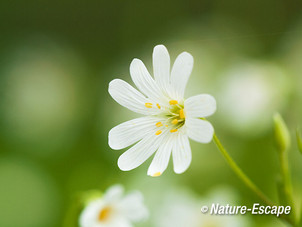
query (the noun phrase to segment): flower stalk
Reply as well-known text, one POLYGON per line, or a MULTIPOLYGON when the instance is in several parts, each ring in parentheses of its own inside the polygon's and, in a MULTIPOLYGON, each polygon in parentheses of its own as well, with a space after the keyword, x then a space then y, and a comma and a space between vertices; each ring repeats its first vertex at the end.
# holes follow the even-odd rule
POLYGON ((295 209, 293 199, 293 193, 291 179, 290 174, 288 161, 288 157, 287 152, 279 152, 279 154, 280 170, 282 178, 283 184, 283 188, 285 199, 287 204, 283 204, 286 205, 290 205, 292 209, 291 214, 294 218, 295 216, 295 209))
POLYGON ((273 204, 270 200, 246 175, 241 169, 235 162, 228 153, 221 143, 216 134, 214 134, 213 139, 216 145, 226 160, 229 165, 236 174, 246 185, 248 187, 263 201, 266 205, 273 206, 273 204))
MULTIPOLYGON (((213 136, 213 141, 214 141, 217 147, 231 168, 234 172, 243 182, 248 188, 252 191, 268 206, 276 206, 258 187, 241 169, 231 157, 224 147, 223 146, 217 136, 215 132, 213 136)), ((288 216, 284 215, 282 215, 279 217, 293 226, 295 226, 295 222, 288 216)))
POLYGON ((301 154, 302 154, 302 137, 301 132, 298 128, 296 131, 296 135, 297 139, 298 148, 301 154))
POLYGON ((291 178, 290 174, 288 158, 288 154, 291 142, 291 139, 289 131, 287 126, 282 117, 279 113, 276 113, 273 118, 274 122, 275 141, 278 153, 278 156, 280 164, 280 171, 282 184, 278 184, 281 186, 280 190, 283 190, 283 205, 290 205, 292 210, 290 215, 295 221, 295 208, 293 198, 293 192, 291 178))

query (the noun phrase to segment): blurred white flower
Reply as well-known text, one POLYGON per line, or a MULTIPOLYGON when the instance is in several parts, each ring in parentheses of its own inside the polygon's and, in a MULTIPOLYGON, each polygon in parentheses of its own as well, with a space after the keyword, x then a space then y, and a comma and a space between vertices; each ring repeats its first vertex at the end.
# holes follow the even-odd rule
POLYGON ((221 205, 232 204, 236 201, 231 191, 223 189, 217 189, 205 198, 198 198, 193 194, 186 191, 175 191, 167 195, 163 201, 162 204, 155 214, 154 219, 153 225, 157 227, 210 227, 234 227, 249 226, 248 219, 245 215, 244 219, 239 215, 210 215, 209 212, 205 214, 201 213, 201 206, 207 205, 210 209, 211 203, 218 203, 221 205))
POLYGON ((130 73, 133 81, 141 92, 140 92, 124 81, 119 79, 112 80, 109 86, 109 92, 114 99, 121 105, 133 111, 147 116, 135 119, 121 124, 113 128, 109 133, 109 146, 113 149, 122 149, 137 142, 139 142, 119 157, 118 164, 120 169, 126 171, 136 168, 149 158, 155 152, 155 156, 148 170, 148 175, 155 176, 160 176, 167 168, 171 152, 173 157, 174 169, 175 173, 183 173, 189 166, 191 162, 191 150, 188 137, 200 143, 208 143, 212 140, 214 129, 210 123, 202 118, 212 115, 216 110, 216 101, 212 96, 205 94, 194 96, 184 100, 184 94, 185 88, 193 67, 193 58, 189 53, 185 52, 181 53, 177 58, 173 66, 170 75, 170 57, 166 48, 162 45, 159 45, 154 48, 153 55, 153 66, 155 81, 151 76, 142 62, 138 59, 134 59, 130 66, 130 73))
MULTIPOLYGON (((291 116, 300 117, 302 112, 302 106, 299 105, 302 101, 302 91, 301 87, 302 81, 302 66, 301 62, 302 56, 302 32, 290 32, 283 37, 282 43, 279 49, 279 56, 283 61, 284 65, 289 69, 291 73, 291 77, 295 82, 292 89, 295 96, 291 97, 293 101, 294 101, 297 96, 298 100, 295 102, 300 103, 297 105, 296 103, 292 101, 291 110, 291 116)), ((293 26, 292 30, 294 31, 301 30, 302 24, 302 18, 300 18, 297 23, 293 26)))
POLYGON ((76 137, 77 129, 80 125, 80 119, 84 116, 83 105, 85 97, 82 91, 84 89, 83 76, 84 68, 80 59, 74 52, 43 40, 40 45, 35 43, 35 45, 28 44, 28 47, 19 47, 13 55, 9 58, 1 79, 1 89, 4 93, 1 97, 1 107, 3 125, 2 130, 6 130, 4 134, 15 144, 21 143, 26 146, 31 145, 29 150, 37 150, 39 153, 48 153, 44 151, 52 151, 61 146, 65 146, 76 137), (41 152, 41 145, 43 149, 44 152, 41 152))
POLYGON ((235 66, 225 74, 220 92, 219 98, 218 98, 221 105, 220 113, 221 119, 224 119, 225 125, 234 130, 242 134, 247 133, 251 136, 264 132, 271 127, 271 119, 274 112, 282 110, 286 105, 288 94, 290 89, 289 82, 284 71, 274 64, 262 62, 250 62, 235 66))
POLYGON ((88 203, 82 212, 79 219, 79 223, 81 227, 131 227, 133 223, 142 221, 148 217, 148 212, 147 208, 143 205, 143 195, 139 192, 133 192, 123 196, 124 190, 122 186, 118 185, 114 185, 108 189, 105 193, 103 197, 94 200, 88 203))

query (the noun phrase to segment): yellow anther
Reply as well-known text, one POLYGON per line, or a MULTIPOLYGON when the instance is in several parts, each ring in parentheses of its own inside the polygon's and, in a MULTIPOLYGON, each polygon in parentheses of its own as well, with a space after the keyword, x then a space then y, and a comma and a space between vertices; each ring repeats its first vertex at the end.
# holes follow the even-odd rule
POLYGON ((175 125, 178 124, 178 120, 176 119, 174 119, 174 121, 173 119, 171 123, 175 125))
POLYGON ((154 104, 150 103, 145 103, 145 107, 150 108, 152 108, 152 105, 154 104))
POLYGON ((184 119, 185 117, 184 110, 182 108, 179 112, 179 115, 181 119, 184 119))
POLYGON ((169 103, 170 105, 174 105, 178 104, 178 101, 176 100, 170 100, 169 103))
POLYGON ((100 221, 104 221, 108 219, 112 210, 112 208, 110 207, 106 207, 104 208, 99 212, 98 219, 100 221))
POLYGON ((157 130, 159 131, 156 131, 155 135, 159 135, 163 132, 161 130, 157 130))
POLYGON ((173 129, 169 131, 172 133, 178 131, 178 129, 173 129))
POLYGON ((157 109, 161 109, 161 106, 157 103, 156 106, 159 108, 157 109))
POLYGON ((152 177, 157 177, 161 175, 161 172, 157 172, 153 174, 152 177))
POLYGON ((165 127, 168 127, 168 125, 165 125, 165 127))
POLYGON ((164 125, 160 122, 157 122, 156 125, 156 127, 160 127, 164 125))

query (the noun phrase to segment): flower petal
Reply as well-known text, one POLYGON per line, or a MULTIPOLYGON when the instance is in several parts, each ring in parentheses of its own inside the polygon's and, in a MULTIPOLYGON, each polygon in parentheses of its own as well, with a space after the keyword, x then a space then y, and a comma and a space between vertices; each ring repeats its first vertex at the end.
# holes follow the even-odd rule
POLYGON ((114 185, 107 189, 104 195, 104 199, 109 202, 112 202, 117 201, 121 199, 124 193, 124 189, 122 185, 116 184, 118 185, 114 185))
POLYGON ((105 225, 98 223, 97 225, 93 226, 90 227, 100 227, 104 226, 109 227, 133 227, 132 223, 126 218, 125 217, 120 215, 117 215, 113 217, 105 224, 107 225, 105 225))
POLYGON ((189 98, 185 100, 184 105, 186 116, 189 118, 193 118, 206 117, 212 115, 216 110, 216 101, 214 97, 210 95, 206 94, 201 94, 189 98))
POLYGON ((128 171, 133 169, 139 166, 144 162, 157 150, 166 134, 164 131, 161 135, 155 135, 155 132, 152 132, 150 135, 144 138, 136 144, 121 155, 118 160, 118 165, 120 169, 124 171, 128 171))
POLYGON ((191 150, 189 141, 187 136, 181 133, 178 133, 176 142, 174 144, 172 153, 173 159, 174 172, 178 174, 182 173, 187 170, 187 169, 190 165, 192 158, 191 150))
POLYGON ((87 227, 96 226, 97 224, 97 217, 99 212, 106 204, 104 200, 102 199, 97 199, 89 203, 88 204, 83 210, 80 215, 79 220, 79 226, 83 227, 87 227))
POLYGON ((149 134, 150 134, 151 129, 152 130, 156 127, 155 124, 160 121, 160 119, 155 117, 147 116, 148 117, 143 117, 134 119, 123 123, 118 125, 110 130, 109 133, 108 139, 109 145, 112 149, 116 149, 116 150, 125 148, 135 143, 143 138, 149 134))
POLYGON ((176 99, 181 99, 184 97, 184 93, 186 85, 193 68, 193 58, 189 53, 185 52, 183 52, 176 59, 171 72, 171 84, 173 89, 174 89, 173 93, 174 93, 176 99))
POLYGON ((164 98, 164 97, 159 87, 149 73, 142 61, 138 59, 133 59, 130 66, 130 71, 131 77, 137 88, 149 98, 153 100, 156 102, 162 103, 164 98))
POLYGON ((185 124, 187 128, 187 133, 190 138, 195 141, 202 143, 207 143, 211 142, 212 138, 213 138, 214 130, 213 126, 207 121, 199 119, 190 118, 186 118, 185 124))
POLYGON ((171 139, 170 139, 165 142, 165 143, 161 145, 156 153, 150 166, 149 165, 148 173, 146 173, 150 176, 160 176, 166 169, 168 165, 172 149, 173 145, 171 139))
POLYGON ((125 217, 134 222, 142 221, 147 218, 149 214, 147 209, 144 204, 144 200, 143 196, 139 191, 135 191, 135 192, 130 193, 123 198, 118 205, 119 208, 125 217))
POLYGON ((122 80, 118 79, 115 79, 109 83, 109 92, 113 99, 121 105, 133 111, 141 114, 148 115, 155 114, 159 112, 159 110, 157 107, 151 108, 147 108, 144 103, 152 103, 152 102, 139 92, 126 82, 122 80))
POLYGON ((165 91, 167 91, 168 86, 169 88, 170 74, 170 57, 168 52, 165 46, 163 45, 158 45, 154 47, 153 54, 153 69, 155 80, 160 87, 165 91))

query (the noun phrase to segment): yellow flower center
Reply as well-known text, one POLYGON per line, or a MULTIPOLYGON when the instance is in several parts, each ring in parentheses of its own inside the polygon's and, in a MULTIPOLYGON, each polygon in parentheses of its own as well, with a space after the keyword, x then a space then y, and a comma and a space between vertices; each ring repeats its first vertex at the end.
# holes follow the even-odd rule
POLYGON ((160 135, 164 131, 159 128, 164 127, 168 128, 169 132, 172 133, 177 132, 179 128, 180 128, 184 125, 185 121, 185 114, 184 109, 183 102, 179 102, 178 100, 170 100, 168 106, 162 106, 158 103, 145 103, 145 107, 150 109, 155 108, 162 109, 163 111, 158 115, 166 118, 166 120, 162 122, 158 122, 154 125, 159 129, 155 132, 155 135, 160 135))
POLYGON ((112 211, 112 208, 108 206, 104 208, 99 212, 98 220, 101 222, 102 222, 106 221, 109 217, 112 211))
POLYGON ((160 128, 155 133, 156 135, 160 135, 163 131, 164 130, 160 130, 161 127, 167 127, 170 133, 174 133, 178 131, 178 129, 182 127, 184 125, 185 121, 185 117, 184 106, 181 104, 176 100, 170 100, 169 102, 170 106, 164 110, 163 115, 166 119, 167 120, 162 122, 158 122, 154 125, 158 128, 160 128))
POLYGON ((172 100, 171 99, 170 104, 173 103, 169 109, 169 112, 167 112, 167 116, 169 120, 169 124, 170 122, 172 125, 172 130, 169 131, 171 132, 175 132, 184 125, 185 121, 185 114, 183 105, 179 104, 176 100, 172 100))
POLYGON ((179 110, 179 115, 181 119, 185 119, 185 117, 184 110, 182 109, 179 110))

